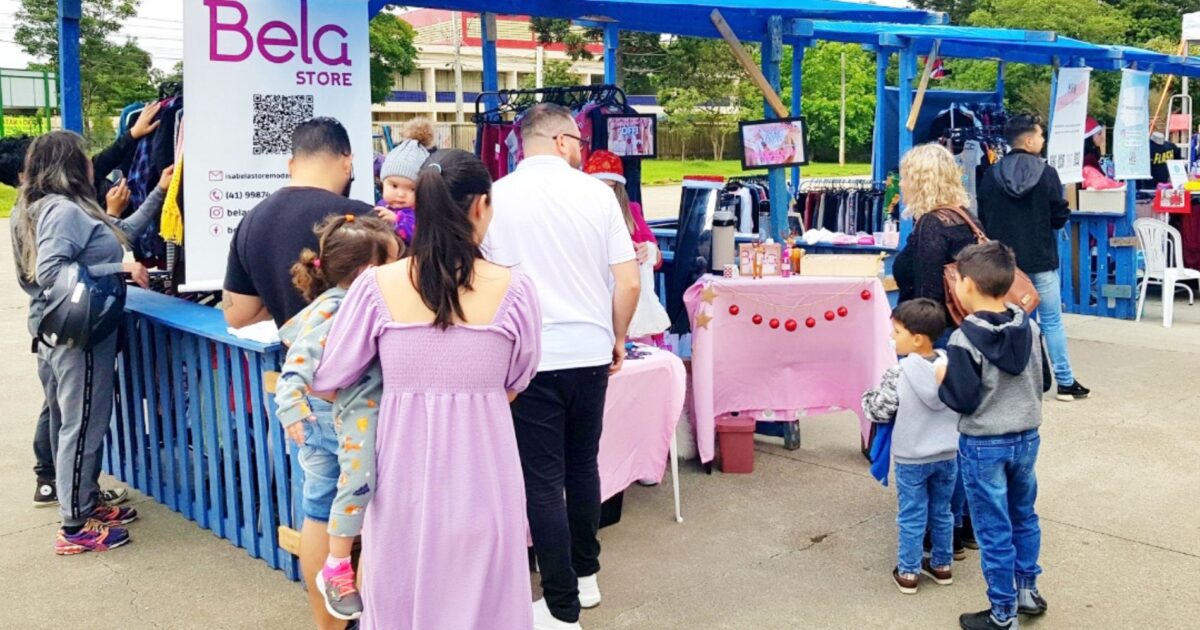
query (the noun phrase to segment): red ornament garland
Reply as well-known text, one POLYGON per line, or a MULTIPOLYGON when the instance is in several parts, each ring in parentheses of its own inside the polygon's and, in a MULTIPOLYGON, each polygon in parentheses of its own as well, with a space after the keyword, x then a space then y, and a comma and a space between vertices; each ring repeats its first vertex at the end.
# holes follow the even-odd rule
MULTIPOLYGON (((751 318, 751 322, 756 326, 762 325, 765 321, 772 330, 778 329, 782 326, 787 332, 794 332, 798 329, 800 324, 798 320, 789 318, 783 321, 777 318, 766 319, 761 313, 755 313, 751 318)), ((846 318, 849 314, 849 309, 844 305, 840 305, 834 310, 827 310, 823 314, 826 321, 832 322, 839 318, 846 318)), ((864 289, 858 294, 863 301, 869 301, 873 298, 872 290, 864 289)), ((806 327, 811 329, 816 327, 818 320, 813 317, 808 317, 802 321, 806 327)), ((739 305, 733 304, 727 308, 730 315, 736 317, 740 315, 741 310, 739 305)))

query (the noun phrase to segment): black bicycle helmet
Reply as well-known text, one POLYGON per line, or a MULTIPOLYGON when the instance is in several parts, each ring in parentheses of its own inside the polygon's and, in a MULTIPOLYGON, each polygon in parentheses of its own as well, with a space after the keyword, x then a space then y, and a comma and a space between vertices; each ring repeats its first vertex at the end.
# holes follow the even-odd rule
POLYGON ((94 279, 81 264, 76 263, 62 267, 54 284, 43 293, 45 307, 38 328, 38 340, 47 346, 89 349, 115 332, 121 321, 126 297, 126 288, 122 275, 109 275, 94 279))

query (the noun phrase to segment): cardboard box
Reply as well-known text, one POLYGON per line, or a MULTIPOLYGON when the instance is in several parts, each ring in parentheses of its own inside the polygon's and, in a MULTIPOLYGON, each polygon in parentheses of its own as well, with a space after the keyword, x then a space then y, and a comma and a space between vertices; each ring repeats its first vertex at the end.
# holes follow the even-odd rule
POLYGON ((1073 184, 1067 184, 1064 188, 1065 200, 1066 198, 1070 210, 1074 211, 1079 209, 1079 188, 1077 184, 1071 183, 1073 184))
POLYGON ((884 254, 807 254, 802 258, 800 276, 852 277, 879 277, 883 269, 884 254))
POLYGON ((1127 194, 1125 188, 1107 190, 1080 190, 1078 196, 1078 211, 1093 213, 1118 214, 1126 214, 1126 198, 1127 194))

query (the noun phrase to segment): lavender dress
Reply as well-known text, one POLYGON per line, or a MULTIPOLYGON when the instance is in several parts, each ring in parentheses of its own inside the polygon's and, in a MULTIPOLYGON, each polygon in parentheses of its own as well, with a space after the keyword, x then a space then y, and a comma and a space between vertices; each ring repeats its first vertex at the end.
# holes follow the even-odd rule
POLYGON ((355 384, 378 354, 382 365, 384 385, 377 436, 377 492, 366 511, 361 562, 364 628, 470 629, 475 628, 531 629, 532 625, 531 593, 527 559, 523 478, 506 391, 522 391, 534 376, 540 357, 541 314, 532 281, 516 272, 492 324, 454 326, 442 332, 427 324, 393 323, 372 269, 367 271, 353 284, 337 315, 312 387, 326 392, 355 384))

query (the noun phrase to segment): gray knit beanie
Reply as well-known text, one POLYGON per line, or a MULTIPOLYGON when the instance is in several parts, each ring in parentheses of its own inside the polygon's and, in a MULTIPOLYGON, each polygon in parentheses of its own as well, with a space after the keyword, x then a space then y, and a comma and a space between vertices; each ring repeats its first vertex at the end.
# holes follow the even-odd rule
POLYGON ((423 147, 419 141, 412 139, 407 139, 395 146, 387 155, 380 170, 380 180, 393 176, 398 176, 416 182, 421 167, 430 155, 430 151, 423 147))

